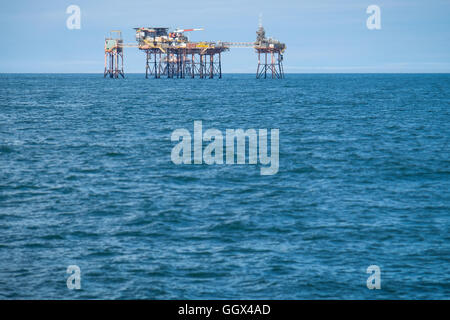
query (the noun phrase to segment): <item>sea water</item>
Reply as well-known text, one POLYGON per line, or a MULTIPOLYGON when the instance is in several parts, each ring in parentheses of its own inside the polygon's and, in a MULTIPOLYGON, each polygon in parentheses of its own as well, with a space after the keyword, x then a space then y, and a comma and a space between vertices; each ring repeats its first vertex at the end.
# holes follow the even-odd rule
POLYGON ((0 79, 0 298, 15 299, 92 299, 332 299, 450 299, 450 148, 450 74, 287 74, 284 80, 256 80, 254 75, 225 74, 222 79, 145 79, 143 75, 127 75, 125 79, 115 80, 92 74, 1 74, 0 79), (202 121, 203 128, 279 129, 279 171, 273 175, 260 175, 260 165, 174 164, 171 160, 171 133, 178 128, 193 130, 194 121, 202 121), (368 290, 366 269, 371 265, 379 266, 381 273, 381 289, 368 290), (79 266, 81 273, 81 290, 69 290, 66 284, 69 265, 79 266))

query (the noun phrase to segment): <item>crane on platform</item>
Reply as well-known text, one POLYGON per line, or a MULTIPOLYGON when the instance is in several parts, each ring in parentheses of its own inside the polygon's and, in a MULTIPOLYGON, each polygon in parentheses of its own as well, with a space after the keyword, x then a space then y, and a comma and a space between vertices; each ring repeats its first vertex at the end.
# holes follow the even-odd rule
POLYGON ((203 28, 199 28, 183 29, 178 29, 180 28, 177 29, 173 32, 180 33, 195 31, 202 31, 205 29, 203 28))

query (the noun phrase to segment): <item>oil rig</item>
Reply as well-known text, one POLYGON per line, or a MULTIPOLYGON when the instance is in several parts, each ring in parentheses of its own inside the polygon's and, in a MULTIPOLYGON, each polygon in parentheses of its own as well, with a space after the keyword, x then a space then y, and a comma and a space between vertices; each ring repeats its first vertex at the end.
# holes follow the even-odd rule
POLYGON ((162 77, 171 78, 222 78, 222 53, 228 51, 232 48, 254 48, 258 56, 256 78, 267 78, 280 79, 284 78, 283 61, 283 54, 287 46, 276 39, 266 38, 265 31, 260 21, 255 42, 208 42, 204 41, 198 42, 189 41, 184 32, 199 31, 203 28, 193 29, 176 29, 172 31, 165 27, 145 27, 135 28, 137 44, 124 44, 120 31, 111 31, 111 35, 105 39, 105 62, 104 77, 117 78, 124 77, 123 61, 124 47, 135 47, 144 52, 146 57, 145 72, 146 78, 152 77, 157 79, 162 77))

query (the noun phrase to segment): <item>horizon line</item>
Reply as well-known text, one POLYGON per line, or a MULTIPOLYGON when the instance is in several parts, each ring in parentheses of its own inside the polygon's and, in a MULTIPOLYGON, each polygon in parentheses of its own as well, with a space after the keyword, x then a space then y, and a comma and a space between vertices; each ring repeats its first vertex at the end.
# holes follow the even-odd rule
MULTIPOLYGON (((406 71, 404 72, 285 72, 284 74, 298 75, 305 74, 450 74, 450 71, 437 72, 431 71, 425 72, 410 72, 406 71)), ((103 75, 103 72, 0 72, 0 75, 17 74, 46 74, 50 75, 55 74, 78 74, 99 75, 103 75)), ((256 73, 244 72, 222 72, 222 75, 232 75, 236 74, 249 75, 253 75, 256 73)), ((125 75, 145 75, 145 72, 128 72, 130 73, 125 73, 125 75)), ((148 78, 153 78, 152 76, 148 78)))

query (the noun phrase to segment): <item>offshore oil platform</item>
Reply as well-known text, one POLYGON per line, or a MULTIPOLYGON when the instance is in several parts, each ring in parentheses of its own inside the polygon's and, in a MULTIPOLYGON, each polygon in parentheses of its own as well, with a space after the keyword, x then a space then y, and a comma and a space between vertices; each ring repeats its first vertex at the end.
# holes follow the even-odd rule
POLYGON ((124 77, 123 61, 124 61, 124 47, 135 47, 144 52, 146 57, 145 72, 146 78, 152 77, 157 78, 165 77, 170 78, 222 78, 222 62, 221 56, 223 52, 228 51, 232 48, 254 48, 258 56, 258 62, 256 74, 256 78, 267 78, 280 79, 284 78, 283 61, 283 54, 287 46, 276 39, 267 38, 261 20, 256 35, 256 42, 204 42, 191 42, 184 32, 199 31, 204 29, 178 29, 171 31, 165 27, 145 27, 135 28, 137 44, 124 44, 120 31, 111 31, 111 35, 105 39, 105 62, 104 77, 117 78, 124 77))

